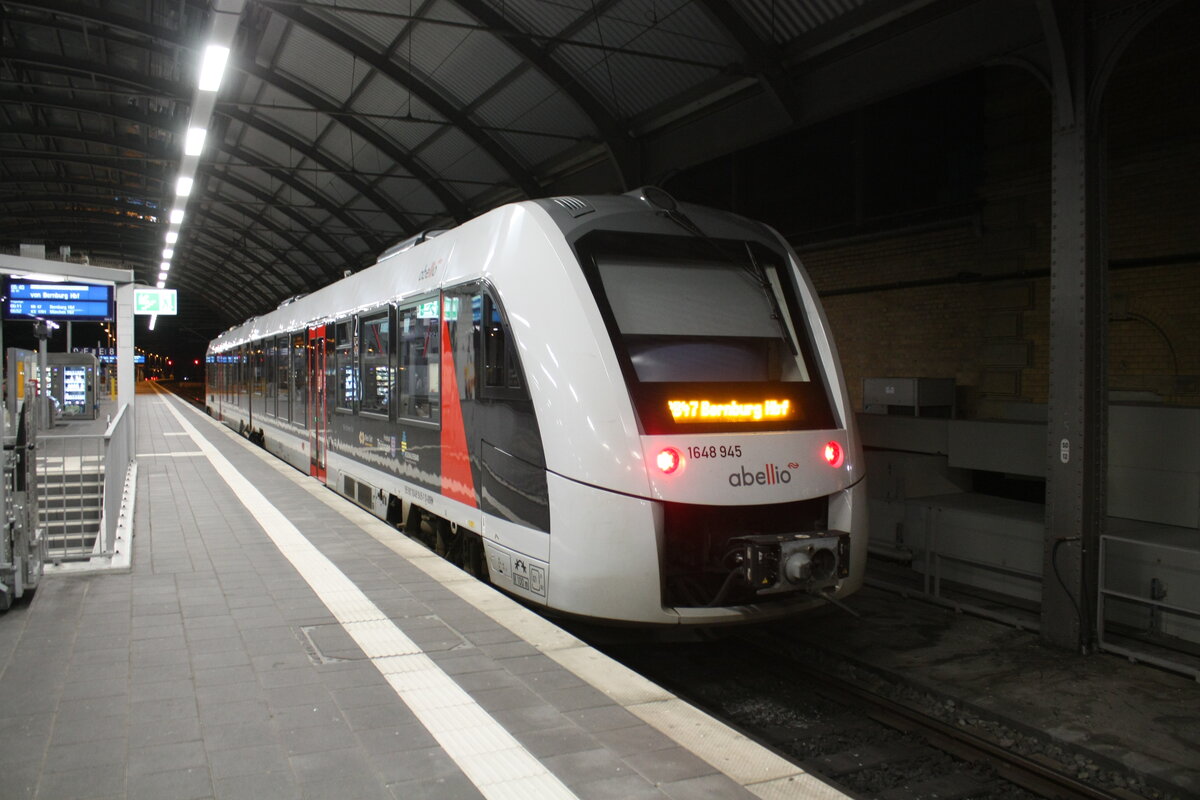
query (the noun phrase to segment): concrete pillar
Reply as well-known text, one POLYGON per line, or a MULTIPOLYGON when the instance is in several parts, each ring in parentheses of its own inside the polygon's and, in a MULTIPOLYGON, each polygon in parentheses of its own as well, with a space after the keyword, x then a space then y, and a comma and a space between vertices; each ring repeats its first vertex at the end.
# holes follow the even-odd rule
MULTIPOLYGON (((133 299, 135 284, 127 283, 116 286, 116 310, 117 356, 116 371, 118 408, 123 405, 127 405, 129 434, 131 438, 135 429, 134 403, 135 393, 135 374, 134 355, 135 357, 133 299)), ((134 452, 132 437, 130 443, 130 453, 134 452)))

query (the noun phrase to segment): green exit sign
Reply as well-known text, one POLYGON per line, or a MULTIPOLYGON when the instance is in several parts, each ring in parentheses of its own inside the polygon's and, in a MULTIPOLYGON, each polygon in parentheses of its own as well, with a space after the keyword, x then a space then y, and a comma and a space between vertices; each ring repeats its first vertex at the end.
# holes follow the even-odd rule
POLYGON ((163 289, 134 289, 134 315, 177 315, 177 290, 163 289))

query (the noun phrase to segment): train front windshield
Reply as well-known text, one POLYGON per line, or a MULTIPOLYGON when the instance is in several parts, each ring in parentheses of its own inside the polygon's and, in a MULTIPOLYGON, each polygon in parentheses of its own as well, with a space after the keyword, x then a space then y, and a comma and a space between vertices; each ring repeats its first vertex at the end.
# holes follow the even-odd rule
POLYGON ((715 432, 828 428, 834 426, 827 391, 815 358, 808 325, 800 313, 796 287, 783 255, 758 244, 679 237, 625 235, 618 240, 611 236, 593 236, 585 248, 588 277, 604 315, 645 433, 715 432))

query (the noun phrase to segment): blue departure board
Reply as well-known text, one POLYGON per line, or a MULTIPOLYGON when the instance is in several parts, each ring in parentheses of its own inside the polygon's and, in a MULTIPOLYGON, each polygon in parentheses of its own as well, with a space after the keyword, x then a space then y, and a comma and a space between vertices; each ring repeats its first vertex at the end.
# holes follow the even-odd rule
POLYGON ((113 290, 111 286, 87 284, 26 281, 10 278, 7 283, 6 316, 10 318, 22 317, 72 321, 111 321, 113 317, 113 290))

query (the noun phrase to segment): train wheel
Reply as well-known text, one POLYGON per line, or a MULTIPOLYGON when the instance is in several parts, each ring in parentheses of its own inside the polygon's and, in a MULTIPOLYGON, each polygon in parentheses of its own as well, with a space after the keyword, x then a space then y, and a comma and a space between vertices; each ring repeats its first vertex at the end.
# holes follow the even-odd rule
POLYGON ((481 537, 474 534, 466 534, 462 535, 464 555, 462 565, 465 571, 480 580, 486 582, 490 581, 485 552, 481 537))
POLYGON ((444 519, 437 518, 434 545, 435 552, 453 563, 458 563, 457 557, 460 544, 457 525, 444 519))
POLYGON ((486 561, 481 539, 476 534, 462 529, 456 524, 439 518, 437 525, 436 552, 474 577, 484 580, 488 580, 486 561))

